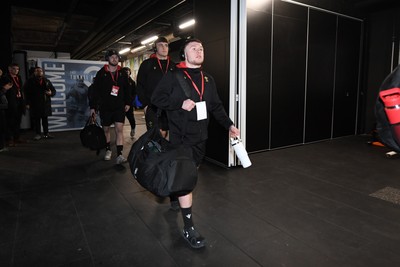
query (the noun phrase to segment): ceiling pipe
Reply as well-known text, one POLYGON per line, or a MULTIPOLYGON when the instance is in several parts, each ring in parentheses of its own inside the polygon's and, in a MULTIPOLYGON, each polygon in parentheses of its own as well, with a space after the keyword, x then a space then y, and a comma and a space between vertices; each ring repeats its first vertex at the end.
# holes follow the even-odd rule
POLYGON ((123 12, 117 17, 113 20, 109 20, 107 25, 104 25, 104 30, 97 33, 97 35, 91 38, 90 42, 86 44, 86 46, 81 48, 76 54, 73 54, 73 58, 80 59, 90 57, 88 54, 96 54, 100 52, 108 47, 113 43, 115 43, 118 38, 126 35, 122 33, 118 29, 125 25, 127 20, 131 18, 136 18, 138 12, 142 12, 147 9, 144 7, 149 7, 149 2, 155 2, 150 0, 146 1, 142 1, 140 5, 131 6, 130 8, 124 8, 123 12))
POLYGON ((95 39, 101 32, 105 31, 107 27, 109 27, 112 21, 118 19, 118 18, 122 13, 126 12, 127 8, 128 8, 137 2, 136 0, 133 1, 127 0, 123 1, 120 1, 114 8, 110 10, 107 14, 111 14, 104 19, 99 20, 93 28, 93 29, 89 36, 73 51, 72 50, 71 57, 76 58, 75 54, 76 55, 81 55, 80 51, 81 51, 95 39))
MULTIPOLYGON (((145 3, 142 4, 142 6, 135 6, 134 11, 125 10, 125 16, 121 16, 118 21, 111 23, 115 28, 109 28, 109 33, 98 37, 98 40, 95 41, 91 47, 86 47, 86 51, 82 51, 82 57, 88 58, 92 57, 106 49, 116 43, 114 40, 119 36, 126 35, 126 31, 131 31, 133 25, 137 25, 139 20, 143 20, 144 15, 145 17, 146 25, 149 20, 149 16, 152 19, 159 16, 164 13, 166 9, 169 10, 171 3, 168 4, 164 1, 160 1, 156 3, 153 1, 149 1, 153 3, 154 7, 145 3), (114 30, 119 28, 119 34, 115 35, 116 30, 114 30), (126 28, 123 31, 122 28, 126 28), (134 15, 131 13, 136 13, 134 15)), ((184 1, 180 0, 179 3, 186 2, 184 1)))
POLYGON ((70 20, 72 16, 72 13, 76 8, 80 0, 74 0, 70 3, 67 14, 65 15, 64 20, 61 27, 60 28, 57 35, 54 46, 55 50, 56 52, 60 41, 63 36, 65 29, 70 20))
POLYGON ((123 16, 118 17, 117 21, 110 21, 108 27, 108 32, 103 32, 103 34, 99 34, 96 39, 95 39, 78 53, 74 54, 73 57, 79 59, 86 58, 90 58, 103 51, 103 50, 116 43, 114 40, 116 40, 118 36, 129 35, 148 24, 159 17, 187 1, 185 0, 178 0, 174 1, 160 1, 156 3, 153 1, 147 1, 154 3, 154 7, 149 6, 146 1, 140 6, 134 6, 134 11, 131 12, 125 8, 123 16), (115 35, 116 29, 119 29, 119 35, 115 35))

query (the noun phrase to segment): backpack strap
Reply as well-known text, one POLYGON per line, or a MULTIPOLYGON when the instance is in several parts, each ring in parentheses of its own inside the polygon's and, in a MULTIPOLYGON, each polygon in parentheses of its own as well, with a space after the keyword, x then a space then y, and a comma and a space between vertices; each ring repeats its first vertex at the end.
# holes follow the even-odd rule
MULTIPOLYGON (((175 71, 174 74, 184 92, 186 96, 186 97, 191 98, 191 93, 192 91, 188 83, 185 79, 180 71, 175 71)), ((188 113, 185 113, 185 118, 183 127, 182 138, 186 135, 187 126, 188 122, 188 113)))
POLYGON ((185 94, 188 98, 191 98, 191 92, 192 92, 191 88, 190 88, 188 83, 184 78, 181 72, 177 71, 175 71, 175 75, 179 83, 185 94))

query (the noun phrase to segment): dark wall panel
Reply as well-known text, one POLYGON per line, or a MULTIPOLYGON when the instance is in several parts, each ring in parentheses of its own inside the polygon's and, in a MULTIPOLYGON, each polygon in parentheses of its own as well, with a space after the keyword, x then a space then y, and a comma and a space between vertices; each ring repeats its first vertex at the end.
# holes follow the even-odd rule
MULTIPOLYGON (((385 78, 392 70, 391 58, 392 60, 392 41, 395 41, 395 51, 399 51, 400 41, 400 25, 396 25, 396 23, 400 23, 398 17, 400 13, 400 8, 393 9, 379 10, 370 16, 368 21, 367 40, 368 45, 367 50, 367 57, 370 62, 367 66, 366 80, 366 84, 363 89, 365 101, 365 107, 361 113, 366 115, 363 118, 363 126, 361 133, 369 133, 375 129, 376 118, 374 113, 377 95, 378 97, 379 87, 385 78)), ((394 58, 394 66, 396 66, 397 58, 394 58)))
POLYGON ((334 116, 333 137, 337 137, 356 134, 356 129, 357 103, 357 99, 359 79, 360 39, 361 37, 362 23, 359 21, 343 17, 338 17, 338 23, 336 73, 335 93, 334 104, 334 116))
POLYGON ((271 132, 271 148, 303 143, 304 108, 305 88, 306 42, 307 44, 307 8, 279 1, 275 1, 273 24, 273 35, 274 33, 273 45, 272 93, 271 132))
POLYGON ((2 70, 4 74, 9 70, 7 68, 10 63, 12 63, 12 52, 13 50, 11 46, 11 2, 6 1, 6 2, 2 4, 2 6, 0 10, 0 24, 2 27, 2 40, 0 44, 1 51, 0 56, 0 67, 2 70))
POLYGON ((314 10, 310 10, 309 21, 309 41, 308 56, 307 79, 306 108, 305 142, 309 142, 331 138, 333 103, 335 60, 336 28, 337 16, 329 13, 314 10))
POLYGON ((271 13, 272 3, 271 1, 264 11, 247 9, 247 95, 246 118, 246 148, 249 152, 269 149, 269 131, 270 101, 270 83, 271 61, 271 23, 272 17, 271 13))
MULTIPOLYGON (((229 69, 230 63, 229 59, 230 25, 230 0, 224 0, 216 1, 208 0, 194 0, 194 17, 196 18, 195 37, 202 40, 205 51, 205 61, 203 65, 204 70, 214 77, 219 95, 227 112, 229 112, 229 69)), ((207 148, 206 157, 211 160, 227 166, 228 162, 229 149, 228 144, 228 132, 224 129, 219 124, 212 120, 209 127, 209 136, 207 144, 207 148)))

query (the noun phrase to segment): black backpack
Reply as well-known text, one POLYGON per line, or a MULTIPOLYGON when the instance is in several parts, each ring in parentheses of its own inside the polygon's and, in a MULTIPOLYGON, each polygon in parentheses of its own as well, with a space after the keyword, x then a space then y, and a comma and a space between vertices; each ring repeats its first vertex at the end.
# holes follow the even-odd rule
POLYGON ((80 136, 81 142, 83 146, 88 148, 91 150, 95 150, 97 155, 99 154, 101 150, 105 148, 107 143, 105 134, 103 129, 97 122, 94 118, 95 117, 89 117, 84 128, 80 131, 80 136))
MULTIPOLYGON (((376 128, 381 142, 390 148, 400 153, 400 144, 396 142, 396 139, 394 135, 393 129, 393 125, 390 124, 387 116, 385 110, 384 104, 378 95, 376 102, 375 110, 375 114, 377 123, 376 128)), ((379 89, 379 92, 393 88, 400 87, 400 65, 398 65, 385 79, 382 83, 379 89)))
POLYGON ((157 196, 164 197, 168 196, 172 194, 177 195, 185 195, 189 193, 195 188, 197 181, 197 167, 194 161, 191 148, 183 145, 174 146, 161 136, 159 129, 156 125, 140 137, 132 146, 128 156, 128 160, 131 172, 140 185, 157 196))

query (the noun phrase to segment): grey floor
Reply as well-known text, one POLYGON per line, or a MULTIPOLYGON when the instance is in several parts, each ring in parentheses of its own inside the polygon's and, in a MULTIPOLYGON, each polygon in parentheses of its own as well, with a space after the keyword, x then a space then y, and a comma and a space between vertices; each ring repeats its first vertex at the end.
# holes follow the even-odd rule
MULTIPOLYGON (((77 131, 53 133, 57 137, 52 140, 31 141, 0 154, 0 267, 33 266, 208 266, 291 266, 295 267, 332 266, 400 266, 400 159, 389 159, 385 157, 386 148, 366 145, 369 136, 353 136, 324 142, 250 155, 253 166, 247 169, 237 168, 225 169, 206 162, 200 168, 198 185, 194 193, 194 220, 198 229, 207 239, 206 248, 198 250, 190 249, 180 235, 182 224, 181 213, 169 210, 168 199, 158 199, 142 189, 133 179, 128 166, 117 166, 81 146, 77 131)), ((124 154, 128 153, 132 140, 127 136, 124 154)), ((30 138, 34 135, 28 131, 23 137, 30 138)), ((144 129, 142 123, 138 128, 138 134, 144 129)))

